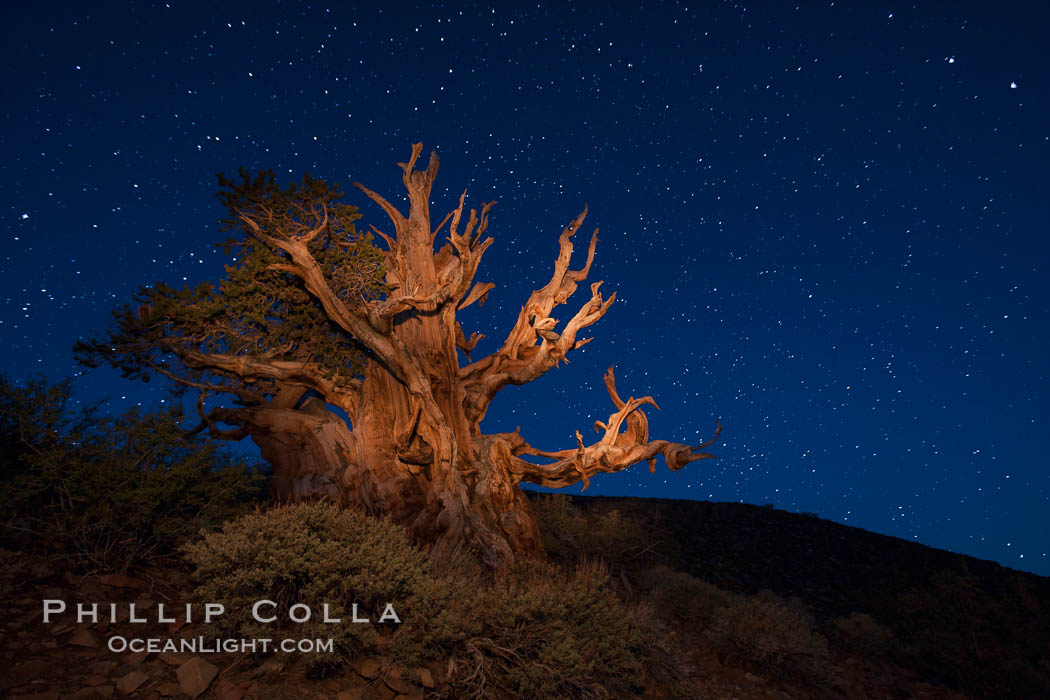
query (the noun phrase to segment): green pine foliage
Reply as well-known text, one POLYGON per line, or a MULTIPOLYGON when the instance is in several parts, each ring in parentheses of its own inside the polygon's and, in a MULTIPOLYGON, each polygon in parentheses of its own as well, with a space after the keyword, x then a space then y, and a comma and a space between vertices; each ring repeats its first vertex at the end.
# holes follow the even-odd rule
POLYGON ((356 207, 344 204, 339 186, 306 175, 302 182, 280 187, 271 171, 252 175, 242 169, 238 180, 220 177, 219 198, 228 214, 220 220, 220 231, 242 232, 220 245, 233 259, 222 280, 178 289, 162 283, 140 289, 133 303, 114 312, 114 323, 106 337, 75 344, 77 359, 87 366, 110 365, 120 369, 125 377, 144 379, 159 374, 187 385, 256 400, 275 391, 270 381, 262 378, 247 383, 232 372, 203 367, 199 354, 250 355, 277 361, 310 362, 324 378, 340 386, 361 374, 367 359, 352 338, 335 325, 298 277, 280 267, 290 261, 278 246, 265 242, 311 236, 308 247, 331 286, 349 307, 385 294, 383 252, 374 245, 370 234, 357 231, 353 223, 361 218, 356 207), (244 215, 262 223, 257 236, 244 236, 244 215))

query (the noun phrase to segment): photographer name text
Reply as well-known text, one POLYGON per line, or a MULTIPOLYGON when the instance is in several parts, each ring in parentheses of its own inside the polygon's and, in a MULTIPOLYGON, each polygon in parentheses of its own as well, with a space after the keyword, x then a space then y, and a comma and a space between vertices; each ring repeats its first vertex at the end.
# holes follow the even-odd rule
MULTIPOLYGON (((138 608, 136 603, 79 603, 75 604, 76 624, 107 622, 112 623, 127 622, 136 624, 157 623, 198 622, 211 623, 227 612, 223 603, 184 604, 176 606, 169 612, 164 603, 158 603, 152 615, 138 608), (184 613, 182 619, 176 619, 174 609, 184 613), (125 609, 128 615, 126 620, 122 613, 125 609)), ((278 612, 278 603, 268 600, 260 600, 253 603, 251 610, 252 617, 257 623, 272 624, 282 619, 278 612)), ((309 605, 298 603, 290 606, 283 613, 283 619, 299 624, 315 619, 315 612, 309 605)), ((66 613, 69 608, 65 600, 46 598, 43 602, 43 622, 51 625, 53 617, 66 613)), ((401 623, 392 603, 387 602, 376 623, 401 623)), ((343 617, 333 617, 330 604, 324 603, 317 617, 325 624, 339 624, 344 622, 343 617)), ((370 617, 363 617, 358 604, 353 602, 350 607, 348 622, 352 624, 366 624, 371 622, 370 617)))

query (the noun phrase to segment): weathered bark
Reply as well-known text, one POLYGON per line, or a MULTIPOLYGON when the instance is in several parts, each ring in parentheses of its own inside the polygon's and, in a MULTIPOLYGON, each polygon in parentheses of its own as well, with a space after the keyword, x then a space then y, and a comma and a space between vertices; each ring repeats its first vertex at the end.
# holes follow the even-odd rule
POLYGON ((286 407, 274 402, 266 406, 240 409, 216 409, 202 416, 215 432, 219 430, 215 425, 219 422, 239 424, 240 429, 223 436, 231 438, 250 436, 259 448, 261 455, 274 470, 269 492, 276 502, 291 502, 309 499, 323 498, 338 503, 347 502, 346 490, 343 484, 343 473, 355 438, 343 418, 327 409, 319 399, 310 398, 299 407, 286 407))
POLYGON ((251 435, 275 469, 274 492, 282 500, 323 496, 407 523, 417 538, 441 552, 469 545, 492 567, 503 567, 518 556, 542 556, 541 538, 521 481, 557 487, 588 481, 596 473, 618 471, 645 460, 653 470, 656 455, 662 454, 672 471, 711 455, 682 444, 649 440, 647 419, 639 410, 644 404, 657 405, 651 398, 621 400, 610 368, 605 381, 616 410, 606 423, 595 423, 602 439, 587 447, 579 431, 574 449, 550 452, 531 447, 518 433, 484 435, 479 427, 493 398, 504 386, 532 382, 590 339, 578 339, 578 333, 604 316, 616 297, 602 298, 599 281, 590 285, 590 297, 560 330, 552 309, 567 302, 589 273, 598 241, 595 229, 582 269, 570 270, 574 237, 587 215, 586 209, 562 231, 551 281, 531 294, 499 351, 460 367, 458 349, 469 357, 483 335, 465 335, 455 312, 485 298, 494 285, 474 280, 481 258, 493 239, 484 237, 492 202, 464 217, 465 192, 456 208, 434 229, 430 223, 429 198, 439 163, 433 154, 425 171, 414 168, 423 146, 415 144, 409 162, 401 165, 410 205, 407 215, 363 185, 356 185, 385 211, 394 227, 391 235, 372 228, 387 244, 387 282, 391 290, 385 300, 351 304, 337 295, 305 245, 327 225, 328 216, 295 234, 277 235, 246 211, 241 216, 246 232, 284 254, 285 262, 272 267, 299 276, 335 324, 365 347, 372 358, 363 379, 336 387, 307 363, 182 352, 182 359, 188 366, 217 368, 251 381, 262 377, 283 386, 287 392, 266 406, 200 412, 214 432, 222 421, 251 435), (435 252, 434 240, 447 222, 447 241, 435 252), (348 413, 350 425, 324 405, 326 401, 348 413), (522 457, 542 458, 546 463, 530 462, 522 457))

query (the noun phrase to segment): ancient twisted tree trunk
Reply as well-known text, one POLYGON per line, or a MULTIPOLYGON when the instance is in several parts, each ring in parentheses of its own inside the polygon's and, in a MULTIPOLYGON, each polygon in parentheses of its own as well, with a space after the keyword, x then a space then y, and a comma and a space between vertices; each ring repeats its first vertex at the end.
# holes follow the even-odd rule
POLYGON ((551 281, 531 294, 502 346, 492 354, 461 367, 458 349, 470 356, 482 335, 467 336, 456 319, 457 311, 485 298, 494 284, 474 281, 480 261, 493 239, 485 237, 492 202, 464 216, 465 192, 455 209, 433 227, 428 202, 439 165, 435 154, 424 171, 415 168, 422 146, 416 143, 409 161, 400 165, 410 204, 406 215, 368 187, 356 185, 388 215, 394 229, 389 233, 372 228, 387 244, 386 281, 391 290, 384 300, 352 303, 338 296, 306 245, 328 225, 327 212, 314 228, 277 236, 252 212, 240 216, 247 232, 281 253, 284 261, 271 268, 297 275, 334 323, 368 350, 371 359, 363 379, 336 387, 307 363, 270 361, 265 358, 181 355, 187 365, 219 368, 245 378, 264 377, 288 388, 288 396, 259 407, 201 413, 214 429, 219 421, 238 424, 256 441, 275 469, 275 495, 286 500, 321 494, 406 523, 421 541, 432 543, 436 552, 470 545, 491 567, 503 567, 517 556, 542 555, 541 538, 521 481, 559 488, 590 479, 595 473, 619 471, 644 460, 651 468, 660 453, 673 471, 709 455, 697 447, 649 439, 647 420, 638 408, 656 404, 651 397, 620 399, 611 368, 604 379, 616 410, 607 421, 596 424, 603 437, 588 446, 577 431, 575 448, 548 452, 531 447, 518 433, 484 435, 479 427, 492 400, 504 386, 532 382, 590 339, 578 338, 579 332, 602 318, 616 297, 603 298, 598 281, 590 285, 590 295, 560 331, 551 311, 569 300, 589 273, 598 239, 592 234, 582 268, 570 270, 574 236, 586 218, 586 209, 562 231, 551 281), (350 417, 349 427, 334 411, 337 407, 350 417), (440 235, 447 241, 435 252, 435 239, 440 235), (543 458, 547 463, 536 464, 524 456, 543 458))

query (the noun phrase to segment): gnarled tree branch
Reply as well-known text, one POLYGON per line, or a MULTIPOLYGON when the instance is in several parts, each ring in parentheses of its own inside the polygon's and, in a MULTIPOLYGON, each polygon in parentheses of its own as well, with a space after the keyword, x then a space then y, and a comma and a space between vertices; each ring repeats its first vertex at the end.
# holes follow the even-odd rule
POLYGON ((508 444, 509 454, 505 456, 511 464, 511 470, 519 480, 558 489, 583 480, 585 490, 592 476, 598 473, 609 473, 621 471, 639 462, 648 461, 650 470, 655 472, 655 458, 662 453, 669 469, 676 471, 694 461, 716 457, 702 450, 715 442, 720 434, 722 425, 718 422, 714 439, 693 447, 664 440, 649 440, 648 420, 639 409, 646 404, 658 407, 652 397, 633 398, 623 401, 616 391, 613 368, 609 367, 604 379, 607 389, 618 410, 610 416, 606 423, 596 422, 595 429, 604 435, 595 443, 585 447, 581 433, 576 432, 577 448, 555 451, 539 450, 529 445, 516 433, 504 436, 508 444), (553 463, 537 464, 521 459, 519 454, 555 459, 553 463), (625 422, 627 429, 621 432, 625 422))
MULTIPOLYGON (((368 349, 400 380, 405 381, 410 368, 410 358, 404 348, 396 345, 391 334, 383 329, 374 327, 370 320, 368 304, 351 308, 337 295, 328 283, 319 264, 303 242, 293 237, 279 237, 265 233, 262 227, 249 214, 241 213, 241 220, 245 223, 247 231, 256 238, 286 253, 290 259, 290 264, 281 266, 285 271, 290 272, 302 279, 307 289, 321 304, 329 318, 368 349)), ((385 302, 373 302, 374 306, 385 302)))
POLYGON ((460 375, 472 396, 472 402, 468 409, 472 420, 480 421, 497 392, 509 384, 521 385, 533 381, 566 358, 566 354, 590 340, 577 341, 578 331, 598 321, 608 310, 615 300, 615 293, 605 300, 599 291, 601 282, 591 284, 591 297, 577 312, 560 333, 556 332, 557 320, 550 316, 553 308, 566 302, 576 290, 579 282, 586 279, 594 259, 598 230, 592 234, 585 264, 578 270, 569 270, 573 247, 572 238, 587 216, 587 207, 562 232, 559 238, 559 250, 551 280, 542 288, 532 293, 500 350, 461 369, 460 375))
POLYGON ((249 383, 258 379, 269 379, 291 386, 299 386, 316 391, 329 403, 340 407, 352 417, 360 395, 361 380, 349 379, 337 385, 334 378, 326 378, 323 369, 313 363, 264 359, 249 356, 206 353, 191 349, 174 349, 186 366, 191 368, 220 370, 234 374, 249 383))
MULTIPOLYGON (((395 227, 395 231, 400 231, 402 228, 406 219, 397 208, 392 205, 382 196, 360 183, 356 182, 352 184, 364 193, 370 199, 381 207, 391 220, 395 227)), ((385 234, 381 234, 388 244, 391 244, 391 238, 385 234)))
POLYGON ((216 438, 234 441, 240 440, 248 436, 251 432, 245 424, 233 416, 230 409, 216 408, 207 413, 204 408, 204 403, 208 395, 208 391, 202 391, 199 395, 196 404, 196 409, 201 419, 201 423, 187 434, 193 435, 207 429, 209 435, 216 438), (220 421, 238 425, 236 429, 224 429, 217 426, 220 421))

